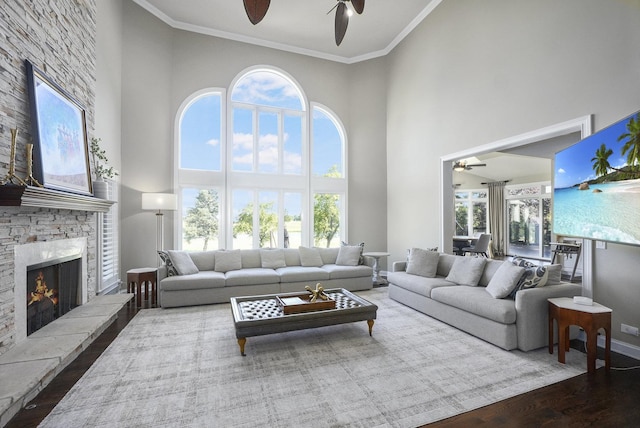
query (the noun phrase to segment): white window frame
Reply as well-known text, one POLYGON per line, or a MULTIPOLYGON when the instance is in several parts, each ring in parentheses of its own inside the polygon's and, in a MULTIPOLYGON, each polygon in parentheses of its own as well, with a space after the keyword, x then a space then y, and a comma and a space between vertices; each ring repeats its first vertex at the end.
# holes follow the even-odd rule
POLYGON ((119 258, 119 183, 114 179, 105 179, 107 184, 109 199, 116 202, 104 213, 97 213, 96 219, 97 223, 98 238, 97 247, 97 279, 97 294, 107 294, 120 287, 119 258))
POLYGON ((505 186, 505 217, 505 249, 505 253, 509 254, 510 241, 509 206, 509 200, 534 199, 538 200, 540 223, 541 221, 537 239, 538 239, 540 249, 536 257, 531 258, 546 261, 550 261, 552 257, 544 257, 544 226, 543 199, 548 199, 551 204, 552 197, 552 188, 550 180, 543 182, 524 183, 505 186), (510 195, 509 193, 514 190, 531 188, 535 187, 539 189, 539 193, 531 195, 510 195))
MULTIPOLYGON (((473 203, 485 203, 485 216, 484 220, 486 227, 486 233, 491 233, 489 228, 488 207, 488 189, 484 188, 485 189, 459 189, 454 191, 454 223, 455 221, 455 203, 460 202, 466 202, 468 211, 467 220, 467 233, 472 232, 470 235, 460 235, 463 236, 473 237, 473 203), (473 197, 473 193, 481 193, 481 192, 486 194, 487 196, 483 198, 477 197, 473 197), (466 198, 457 198, 456 195, 460 193, 466 193, 468 194, 466 198)), ((454 232, 455 230, 455 223, 454 225, 454 232)))
MULTIPOLYGON (((286 72, 270 66, 256 66, 247 68, 238 74, 231 83, 230 90, 214 87, 206 88, 195 92, 185 99, 178 109, 176 116, 174 130, 174 185, 178 198, 179 213, 175 217, 175 247, 181 250, 183 237, 182 218, 182 192, 183 188, 214 189, 219 193, 220 226, 219 247, 233 249, 233 217, 232 194, 235 189, 250 189, 256 192, 267 191, 279 191, 278 210, 279 225, 278 238, 279 247, 284 241, 284 211, 283 194, 290 192, 302 194, 301 216, 302 220, 302 245, 309 246, 314 243, 313 216, 314 193, 337 193, 341 199, 340 238, 348 240, 347 222, 348 216, 347 211, 348 203, 347 138, 345 128, 337 115, 329 108, 321 104, 308 101, 300 84, 286 72), (300 175, 283 172, 283 146, 279 146, 279 162, 278 173, 256 173, 259 159, 257 155, 258 135, 254 135, 254 172, 240 171, 232 171, 233 162, 233 113, 234 106, 253 109, 254 113, 254 127, 260 111, 280 113, 279 135, 282 139, 284 115, 299 115, 303 117, 302 130, 302 171, 300 175), (182 117, 191 104, 200 98, 212 94, 219 94, 221 98, 221 133, 220 150, 221 162, 220 171, 199 171, 180 168, 180 130, 182 117), (231 101, 231 94, 237 83, 249 74, 256 71, 266 71, 278 74, 290 81, 300 93, 303 101, 303 111, 235 102, 231 101), (331 118, 342 138, 342 178, 312 177, 313 109, 318 109, 331 118)), ((254 237, 254 248, 258 247, 254 237)))

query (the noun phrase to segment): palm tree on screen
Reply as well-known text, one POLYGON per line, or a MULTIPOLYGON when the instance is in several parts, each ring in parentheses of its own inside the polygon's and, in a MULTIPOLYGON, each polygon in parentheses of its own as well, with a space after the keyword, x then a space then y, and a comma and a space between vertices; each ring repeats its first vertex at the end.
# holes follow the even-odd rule
POLYGON ((613 150, 606 147, 604 142, 596 152, 594 157, 590 160, 593 162, 593 169, 597 176, 602 176, 607 175, 608 171, 611 167, 608 158, 613 154, 613 150))
POLYGON ((627 132, 618 137, 618 142, 628 139, 622 147, 622 155, 627 154, 627 165, 633 166, 640 163, 640 113, 636 117, 632 117, 627 124, 627 132))

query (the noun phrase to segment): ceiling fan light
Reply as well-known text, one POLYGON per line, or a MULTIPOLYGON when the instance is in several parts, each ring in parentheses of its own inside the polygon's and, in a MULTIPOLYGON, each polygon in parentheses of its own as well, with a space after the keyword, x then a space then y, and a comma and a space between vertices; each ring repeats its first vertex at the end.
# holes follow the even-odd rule
POLYGON ((457 172, 461 172, 465 170, 465 167, 462 165, 456 164, 458 165, 455 165, 453 169, 457 172))

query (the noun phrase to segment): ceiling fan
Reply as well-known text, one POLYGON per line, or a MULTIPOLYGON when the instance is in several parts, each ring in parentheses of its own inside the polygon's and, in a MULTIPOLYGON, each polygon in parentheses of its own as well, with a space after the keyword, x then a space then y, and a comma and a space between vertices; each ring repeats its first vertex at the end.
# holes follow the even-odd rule
MULTIPOLYGON (((330 13, 336 8, 335 25, 335 37, 336 45, 340 45, 346 33, 350 15, 351 17, 352 12, 345 3, 350 2, 353 8, 359 15, 363 13, 365 0, 337 0, 337 4, 326 13, 330 13)), ((246 13, 251 23, 255 25, 259 23, 265 16, 270 5, 270 0, 243 0, 246 13)))
POLYGON ((487 165, 485 163, 467 164, 466 162, 462 161, 457 161, 453 163, 453 170, 459 172, 473 169, 473 167, 482 167, 487 165))
POLYGON ((336 46, 340 45, 346 33, 347 27, 349 22, 349 18, 353 13, 347 8, 346 3, 350 1, 354 9, 359 14, 363 13, 365 0, 338 0, 337 4, 327 12, 327 14, 331 13, 336 8, 335 25, 335 36, 336 46))

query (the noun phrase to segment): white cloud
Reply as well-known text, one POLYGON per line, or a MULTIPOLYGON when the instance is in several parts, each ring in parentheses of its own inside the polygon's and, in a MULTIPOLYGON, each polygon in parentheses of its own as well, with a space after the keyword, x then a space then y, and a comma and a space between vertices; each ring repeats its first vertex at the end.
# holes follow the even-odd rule
POLYGON ((563 174, 567 172, 563 169, 563 168, 559 168, 557 172, 560 174, 563 174))
POLYGON ((233 90, 232 99, 239 101, 259 104, 263 103, 272 104, 276 104, 280 101, 294 99, 300 101, 300 97, 296 87, 287 80, 281 76, 272 72, 258 71, 245 76, 233 90))
POLYGON ((284 151, 284 158, 283 163, 284 171, 287 172, 301 173, 302 169, 302 159, 301 155, 297 153, 288 152, 284 151))
POLYGON ((248 150, 253 151, 253 135, 245 133, 233 133, 233 142, 234 150, 239 149, 244 150, 248 150))
POLYGON ((219 145, 220 143, 221 142, 217 139, 213 139, 209 140, 204 144, 212 146, 214 147, 219 145))

